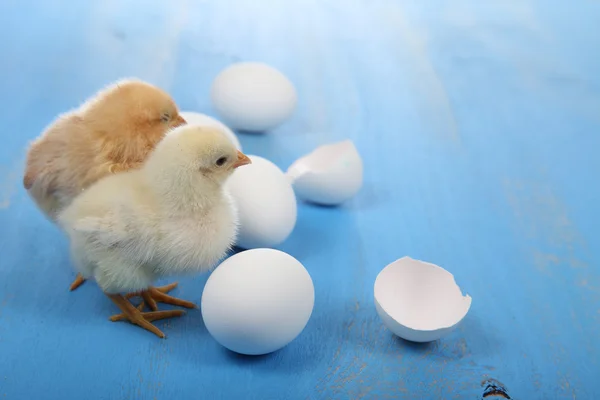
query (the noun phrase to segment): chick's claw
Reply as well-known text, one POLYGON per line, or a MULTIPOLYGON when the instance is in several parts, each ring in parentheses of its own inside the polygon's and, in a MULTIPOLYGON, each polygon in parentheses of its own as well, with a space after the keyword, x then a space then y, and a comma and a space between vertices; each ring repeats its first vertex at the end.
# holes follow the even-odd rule
POLYGON ((141 295, 143 302, 141 303, 146 303, 150 309, 150 310, 154 311, 158 311, 158 307, 156 302, 152 297, 147 291, 145 291, 141 293, 141 295))
POLYGON ((162 291, 157 288, 153 288, 151 287, 148 291, 151 297, 158 302, 166 304, 188 308, 196 308, 195 304, 191 302, 174 297, 162 292, 162 291))
MULTIPOLYGON (((170 283, 172 284, 153 288, 163 293, 168 293, 179 285, 178 284, 177 282, 170 283)), ((140 292, 133 292, 125 295, 125 298, 129 299, 136 296, 140 296, 140 292)))
MULTIPOLYGON (((122 314, 116 314, 110 317, 109 318, 110 321, 115 322, 125 320, 127 319, 127 316, 125 314, 121 313, 122 314)), ((143 300, 136 308, 138 311, 143 312, 145 307, 145 303, 143 300)))
POLYGON ((141 312, 144 306, 144 302, 140 303, 136 309, 123 295, 112 295, 106 294, 121 310, 123 314, 114 315, 109 318, 112 322, 126 320, 151 332, 161 338, 166 338, 163 332, 151 323, 153 321, 185 315, 185 311, 181 310, 158 311, 148 312, 141 312))
POLYGON ((152 311, 157 311, 158 309, 157 303, 161 303, 188 308, 197 308, 194 303, 171 296, 167 294, 169 292, 177 286, 177 282, 161 287, 151 287, 148 289, 139 293, 129 293, 124 297, 129 298, 137 296, 141 296, 144 301, 152 311))
POLYGON ((79 287, 85 282, 85 278, 83 278, 81 274, 77 274, 76 278, 75 279, 72 283, 70 287, 70 291, 73 291, 79 287))
MULTIPOLYGON (((181 310, 169 310, 167 311, 161 311, 141 312, 141 316, 146 320, 150 322, 157 320, 181 316, 185 314, 185 311, 181 310)), ((111 322, 116 322, 121 321, 128 320, 128 318, 124 313, 114 315, 109 318, 111 322)))
POLYGON ((172 290, 178 286, 178 282, 173 282, 173 283, 163 286, 158 287, 154 288, 164 293, 168 293, 172 290))

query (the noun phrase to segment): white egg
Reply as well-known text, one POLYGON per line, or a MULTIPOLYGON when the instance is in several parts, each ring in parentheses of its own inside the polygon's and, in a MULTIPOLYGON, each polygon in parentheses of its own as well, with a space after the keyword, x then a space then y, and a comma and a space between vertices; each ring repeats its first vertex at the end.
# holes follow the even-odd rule
POLYGON ((409 257, 404 257, 385 267, 376 278, 374 289, 376 310, 385 325, 396 335, 407 340, 417 342, 427 342, 437 340, 452 331, 466 315, 471 305, 471 297, 463 294, 455 282, 453 275, 439 266, 413 259, 409 257))
POLYGON ((207 115, 196 112, 190 111, 183 111, 178 113, 185 119, 187 123, 191 125, 208 126, 218 128, 222 130, 226 134, 236 147, 238 150, 242 151, 242 147, 235 133, 224 124, 218 120, 207 115))
POLYGON ((238 210, 240 228, 236 245, 246 249, 261 247, 274 247, 286 240, 293 230, 296 222, 297 214, 297 204, 294 192, 290 183, 282 171, 273 163, 262 157, 251 155, 252 163, 236 170, 228 181, 226 187, 234 200, 238 210))
POLYGON ((320 146, 312 152, 294 162, 287 170, 287 175, 293 183, 294 189, 299 198, 318 204, 329 205, 335 205, 340 204, 355 196, 362 186, 363 182, 363 164, 360 156, 352 141, 347 140, 341 142, 320 146))
POLYGON ((211 96, 213 107, 224 121, 234 129, 257 132, 273 129, 290 117, 296 107, 297 99, 296 91, 290 80, 277 70, 263 63, 251 62, 243 62, 232 65, 221 72, 214 80, 211 91, 211 96))
POLYGON ((297 337, 305 327, 311 315, 314 304, 314 287, 310 276, 302 264, 292 256, 274 249, 255 249, 239 253, 229 258, 216 268, 206 283, 201 300, 201 311, 206 328, 216 341, 225 347, 235 352, 250 355, 266 354, 281 349, 297 337))

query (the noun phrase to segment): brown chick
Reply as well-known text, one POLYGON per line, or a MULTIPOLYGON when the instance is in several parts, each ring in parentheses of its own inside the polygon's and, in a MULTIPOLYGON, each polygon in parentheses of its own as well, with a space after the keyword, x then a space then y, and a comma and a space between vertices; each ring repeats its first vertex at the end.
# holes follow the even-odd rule
MULTIPOLYGON (((59 212, 69 205, 78 194, 108 174, 139 168, 167 131, 186 123, 180 115, 174 100, 161 89, 140 80, 128 79, 119 81, 103 89, 76 109, 61 115, 47 127, 45 131, 30 144, 27 154, 23 183, 30 196, 45 215, 54 223, 59 212)), ((71 286, 72 291, 85 281, 79 274, 71 286)))

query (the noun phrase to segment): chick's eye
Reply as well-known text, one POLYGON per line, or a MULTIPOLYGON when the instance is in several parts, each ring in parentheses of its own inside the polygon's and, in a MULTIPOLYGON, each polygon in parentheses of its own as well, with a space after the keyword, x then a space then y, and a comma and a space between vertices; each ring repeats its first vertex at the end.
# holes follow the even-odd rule
POLYGON ((224 165, 227 161, 227 157, 219 157, 221 158, 217 159, 216 163, 217 167, 218 165, 219 167, 224 165))
POLYGON ((163 113, 161 116, 161 121, 164 122, 169 122, 171 118, 169 113, 163 113))

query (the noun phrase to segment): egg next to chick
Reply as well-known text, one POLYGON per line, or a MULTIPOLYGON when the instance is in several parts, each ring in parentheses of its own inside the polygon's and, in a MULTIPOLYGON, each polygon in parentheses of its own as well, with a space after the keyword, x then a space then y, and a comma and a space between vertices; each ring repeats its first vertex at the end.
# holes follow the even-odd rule
POLYGON ((204 322, 210 334, 223 346, 233 351, 248 355, 258 355, 273 352, 287 345, 299 335, 307 324, 313 310, 315 295, 313 283, 309 273, 300 262, 290 255, 278 250, 264 248, 244 251, 229 258, 216 268, 209 278, 203 291, 201 309, 204 322))
POLYGON ((242 62, 231 65, 220 73, 214 80, 211 91, 211 98, 213 107, 224 121, 234 129, 252 132, 261 132, 273 129, 281 124, 293 114, 297 104, 297 93, 291 81, 277 69, 263 63, 255 62, 242 62))
POLYGON ((252 164, 235 172, 227 183, 227 188, 234 199, 239 211, 240 229, 236 246, 246 249, 277 246, 287 239, 295 227, 297 216, 297 201, 292 187, 288 179, 280 169, 272 162, 262 157, 251 155, 252 164))

